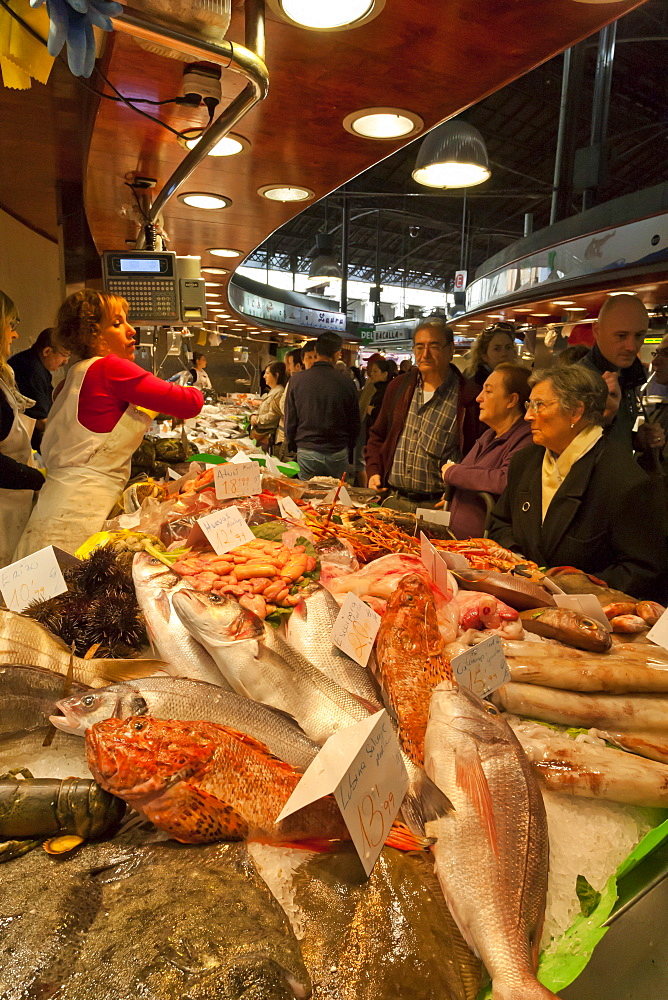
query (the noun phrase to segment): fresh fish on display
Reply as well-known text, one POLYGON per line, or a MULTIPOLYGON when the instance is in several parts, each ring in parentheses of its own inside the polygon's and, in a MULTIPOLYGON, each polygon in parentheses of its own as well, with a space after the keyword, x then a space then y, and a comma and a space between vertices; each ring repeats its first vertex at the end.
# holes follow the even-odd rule
POLYGON ((47 837, 62 833, 68 833, 87 839, 93 839, 112 832, 119 824, 125 814, 125 802, 105 791, 91 779, 71 778, 64 779, 23 777, 11 778, 0 777, 0 839, 47 837))
POLYGON ((494 1000, 556 1000, 555 996, 538 982, 535 974, 546 899, 548 867, 548 837, 545 810, 538 781, 514 734, 505 721, 469 691, 444 683, 433 692, 425 744, 425 766, 429 775, 453 802, 454 811, 427 826, 428 834, 437 838, 433 848, 437 874, 449 907, 467 943, 482 960, 492 980, 494 1000))
POLYGON ((636 603, 627 601, 619 601, 605 605, 602 609, 607 618, 610 620, 618 616, 622 616, 636 613, 636 603))
MULTIPOLYGON (((213 723, 168 721, 142 717, 127 720, 109 719, 94 726, 85 733, 90 770, 102 787, 126 801, 174 839, 187 843, 205 843, 217 840, 255 839, 270 842, 291 842, 321 840, 347 840, 351 839, 334 798, 330 796, 316 801, 277 824, 276 819, 302 777, 298 771, 271 755, 264 744, 213 723)), ((391 846, 405 842, 404 836, 393 830, 387 842, 391 846)), ((419 844, 411 838, 413 848, 419 844)))
MULTIPOLYGON (((49 717, 58 698, 63 697, 66 682, 65 678, 51 671, 29 666, 10 666, 0 666, 0 734, 17 732, 21 730, 48 725, 49 717)), ((89 690, 86 685, 74 683, 70 689, 78 694, 89 690)))
POLYGON ((78 683, 98 687, 110 682, 150 675, 165 667, 164 661, 156 659, 85 659, 73 656, 67 646, 41 625, 29 618, 5 609, 0 609, 0 661, 4 666, 28 664, 66 676, 73 660, 73 679, 78 683))
POLYGON ((451 808, 447 798, 428 778, 422 769, 424 760, 424 740, 432 690, 443 680, 452 678, 450 662, 443 652, 443 641, 439 630, 431 587, 421 575, 409 574, 402 579, 390 599, 377 636, 377 661, 381 684, 398 725, 398 736, 401 747, 417 770, 410 774, 411 784, 403 808, 410 825, 438 817, 451 808))
POLYGON ((341 845, 335 854, 308 855, 304 852, 250 843, 249 852, 256 867, 286 911, 296 932, 317 1000, 398 1000, 409 996, 415 1000, 476 1000, 481 978, 481 966, 463 940, 447 908, 428 855, 407 854, 384 847, 368 880, 351 845, 341 845))
POLYGON ((188 678, 215 684, 227 690, 231 688, 204 647, 190 634, 172 607, 172 598, 175 592, 187 586, 169 568, 146 552, 135 554, 132 573, 139 605, 143 613, 152 647, 156 653, 166 664, 165 669, 174 676, 188 678))
POLYGON ((650 732, 621 732, 617 730, 604 730, 593 728, 588 731, 594 735, 623 749, 648 759, 668 764, 668 733, 650 732))
POLYGON ((388 600, 405 574, 417 574, 428 580, 425 566, 417 556, 402 554, 392 554, 376 559, 356 572, 347 574, 332 581, 331 591, 335 596, 353 593, 362 598, 367 595, 388 600))
POLYGON ((509 683, 495 691, 492 697, 494 702, 510 713, 568 726, 587 728, 609 729, 633 732, 653 730, 660 734, 668 733, 668 695, 652 694, 620 695, 604 693, 592 694, 567 691, 531 684, 509 683))
POLYGON ((295 723, 282 714, 257 702, 207 683, 184 678, 150 677, 139 681, 127 682, 71 696, 55 703, 63 716, 51 715, 50 722, 64 732, 85 736, 86 730, 96 723, 112 717, 123 719, 133 716, 148 715, 158 718, 186 721, 206 721, 223 725, 250 736, 265 744, 273 754, 300 770, 306 769, 321 747, 310 740, 295 723))
POLYGON ((635 613, 644 620, 647 625, 651 627, 655 624, 666 610, 664 607, 656 602, 648 601, 641 601, 636 606, 635 613))
POLYGON ((497 630, 508 638, 521 638, 523 634, 522 625, 517 611, 505 604, 497 598, 488 594, 460 590, 454 600, 459 609, 459 624, 460 630, 477 629, 497 630))
POLYGON ((317 587, 297 604, 287 623, 286 633, 289 644, 333 681, 374 708, 383 708, 376 685, 369 671, 357 663, 331 642, 330 635, 340 610, 338 603, 330 593, 322 587, 317 587))
POLYGON ((636 806, 663 808, 668 807, 668 765, 605 746, 602 740, 590 738, 576 740, 545 726, 527 720, 509 719, 509 723, 527 756, 550 790, 571 795, 605 799, 636 806))
POLYGON ((630 662, 623 656, 593 654, 579 658, 560 658, 551 656, 551 647, 545 645, 540 653, 522 657, 521 651, 511 657, 506 653, 512 681, 562 689, 569 691, 605 691, 613 693, 635 693, 668 692, 668 668, 630 662))
POLYGON ((336 731, 368 717, 369 712, 358 700, 325 676, 286 643, 272 627, 231 599, 212 599, 185 589, 175 595, 173 601, 175 610, 188 629, 209 651, 230 684, 237 693, 287 713, 298 723, 309 738, 320 744, 336 731))
POLYGON ((668 652, 655 644, 616 643, 603 655, 594 655, 589 652, 569 647, 554 641, 544 641, 526 640, 521 642, 511 641, 504 641, 504 649, 507 659, 520 663, 534 664, 536 658, 542 657, 548 663, 566 661, 593 668, 595 664, 617 665, 626 667, 647 666, 662 668, 668 668, 668 652))
POLYGON ((599 622, 592 618, 564 608, 546 608, 522 612, 520 616, 524 629, 550 639, 558 640, 566 645, 592 652, 605 652, 612 644, 611 634, 599 622))
POLYGON ((494 597, 505 604, 517 610, 524 610, 547 606, 554 606, 552 595, 544 588, 524 578, 510 574, 469 569, 464 571, 453 571, 453 575, 461 589, 485 593, 494 597))
POLYGON ((614 632, 621 633, 639 633, 644 631, 650 627, 646 621, 641 617, 635 614, 618 615, 610 619, 610 623, 614 632))

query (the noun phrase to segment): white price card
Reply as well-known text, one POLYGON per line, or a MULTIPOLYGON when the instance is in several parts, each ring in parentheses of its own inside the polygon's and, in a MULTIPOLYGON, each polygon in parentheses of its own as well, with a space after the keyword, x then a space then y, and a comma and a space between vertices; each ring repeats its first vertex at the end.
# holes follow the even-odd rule
POLYGON ((249 456, 245 453, 243 451, 239 450, 228 462, 227 464, 243 464, 249 462, 250 460, 249 456))
POLYGON ((332 735, 305 772, 295 790, 277 818, 277 822, 320 798, 333 793, 366 873, 370 874, 386 840, 408 788, 409 781, 400 750, 389 716, 384 709, 368 718, 332 735))
POLYGON ((438 510, 427 508, 417 508, 415 513, 417 521, 424 520, 429 521, 434 524, 442 524, 445 526, 449 526, 451 516, 450 511, 442 510, 438 510))
POLYGON ((440 552, 436 549, 425 535, 421 531, 420 535, 421 553, 421 559, 432 581, 439 590, 445 595, 448 593, 449 585, 447 574, 448 568, 440 552))
POLYGON ((216 553, 221 555, 255 538, 236 505, 203 516, 197 521, 216 553))
POLYGON ((28 557, 8 565, 0 570, 0 590, 7 606, 10 610, 21 613, 31 602, 45 600, 66 593, 68 589, 52 546, 48 546, 35 552, 28 557))
POLYGON ((270 455, 266 455, 265 466, 267 472, 277 476, 281 475, 276 459, 270 455))
POLYGON ((498 635, 494 635, 451 659, 451 664, 455 680, 462 686, 467 688, 483 699, 498 688, 510 681, 511 677, 501 640, 498 635))
POLYGON ((331 630, 331 642, 362 666, 366 666, 377 634, 380 626, 381 617, 356 595, 348 593, 331 630))
POLYGON ((584 594, 570 595, 562 593, 555 593, 553 596, 554 603, 558 607, 574 611, 594 619, 604 626, 606 631, 612 632, 612 627, 604 613, 600 602, 596 596, 592 594, 584 594))
POLYGON ((284 497, 278 496, 278 502, 279 508, 283 517, 288 519, 290 518, 304 520, 304 515, 302 511, 291 497, 284 497))
POLYGON ((259 494, 262 490, 261 481, 261 468, 256 462, 250 461, 236 464, 228 463, 215 466, 214 480, 216 499, 225 500, 241 497, 246 497, 259 494))
MULTIPOLYGON (((352 506, 352 500, 344 484, 338 492, 337 504, 348 506, 352 506)), ((337 493, 338 487, 333 488, 327 493, 322 502, 332 504, 337 493)))
POLYGON ((647 633, 646 638, 667 650, 668 650, 668 610, 666 610, 651 629, 647 633))

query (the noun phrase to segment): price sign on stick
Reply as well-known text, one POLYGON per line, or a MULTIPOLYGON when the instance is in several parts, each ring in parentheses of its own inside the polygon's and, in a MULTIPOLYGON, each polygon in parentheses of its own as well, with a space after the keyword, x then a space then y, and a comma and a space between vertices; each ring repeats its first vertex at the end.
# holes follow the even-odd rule
POLYGON ((216 498, 222 500, 227 500, 239 497, 245 497, 258 494, 262 491, 260 466, 255 462, 250 461, 236 464, 230 463, 215 466, 214 479, 216 498))
POLYGON ((48 546, 39 550, 28 557, 13 563, 0 570, 0 590, 7 606, 10 610, 21 613, 32 601, 41 601, 65 593, 68 589, 52 546, 48 546))
POLYGON ((349 593, 344 602, 332 628, 331 641, 345 653, 361 665, 366 667, 377 634, 380 626, 381 617, 356 595, 349 593))
POLYGON ((304 519, 304 514, 293 499, 288 496, 284 497, 278 496, 278 500, 279 508, 283 517, 287 519, 292 518, 302 520, 304 519))
POLYGON ((332 735, 306 771, 278 818, 277 822, 324 796, 334 794, 365 871, 369 875, 380 853, 404 798, 409 782, 397 740, 387 712, 383 710, 366 719, 332 735))
POLYGON ((451 664, 455 680, 461 685, 466 687, 481 698, 486 697, 495 690, 511 680, 501 639, 498 635, 494 635, 451 659, 451 664))
POLYGON ((223 554, 246 542, 254 540, 255 537, 236 506, 230 506, 223 510, 217 511, 199 518, 197 522, 201 527, 214 550, 219 555, 223 554))

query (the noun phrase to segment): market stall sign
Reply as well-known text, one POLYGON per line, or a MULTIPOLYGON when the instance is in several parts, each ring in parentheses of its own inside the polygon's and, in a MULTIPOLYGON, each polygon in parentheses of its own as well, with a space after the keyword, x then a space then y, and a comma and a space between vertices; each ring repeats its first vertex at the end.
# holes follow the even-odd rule
POLYGON ((279 508, 283 517, 287 519, 292 518, 302 520, 304 519, 304 514, 291 497, 283 497, 279 496, 278 499, 279 508))
POLYGON ((340 487, 333 487, 325 496, 322 502, 323 504, 327 503, 331 504, 334 503, 338 490, 338 498, 336 502, 343 505, 351 507, 353 503, 347 490, 345 485, 340 487))
POLYGON ((225 500, 256 495, 262 491, 260 466, 254 462, 248 461, 236 464, 229 462, 222 465, 216 465, 214 471, 214 480, 216 499, 225 500))
POLYGON ((448 575, 448 568, 442 554, 437 550, 422 532, 420 532, 420 544, 421 548, 420 557, 425 567, 430 578, 438 589, 445 595, 448 593, 449 586, 448 575))
POLYGON ((366 667, 382 618, 362 600, 352 593, 348 593, 332 628, 331 635, 331 642, 362 666, 366 667))
POLYGON ((469 689, 480 698, 485 698, 495 690, 510 681, 511 677, 501 640, 498 635, 494 635, 451 659, 451 664, 454 677, 457 683, 469 689))
POLYGON ((200 517, 197 521, 216 553, 221 555, 249 541, 253 541, 255 537, 243 517, 237 506, 232 506, 200 517))
POLYGON ((366 874, 370 874, 386 840, 410 783, 390 718, 384 709, 377 713, 332 735, 307 769, 278 817, 277 822, 326 795, 334 794, 366 874))
POLYGON ((52 546, 48 546, 37 551, 28 557, 8 565, 0 571, 0 590, 7 607, 11 610, 20 613, 34 601, 42 601, 66 593, 68 589, 52 546))
POLYGON ((555 605, 587 616, 599 622, 607 631, 612 632, 612 627, 610 622, 604 613, 599 599, 594 594, 580 594, 576 595, 562 594, 554 594, 553 597, 555 605))

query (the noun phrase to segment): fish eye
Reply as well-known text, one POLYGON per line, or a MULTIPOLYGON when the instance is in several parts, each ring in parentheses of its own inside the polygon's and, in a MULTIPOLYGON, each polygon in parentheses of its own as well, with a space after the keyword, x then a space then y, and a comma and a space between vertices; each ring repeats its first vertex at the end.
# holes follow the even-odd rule
POLYGON ((82 698, 82 704, 86 706, 86 707, 90 707, 94 705, 96 700, 95 696, 91 695, 87 695, 82 698))
POLYGON ((500 714, 497 708, 492 704, 488 702, 485 702, 485 706, 486 710, 490 715, 497 716, 500 714))
POLYGON ((132 724, 132 728, 136 731, 143 731, 146 727, 146 722, 141 721, 137 721, 132 724))

